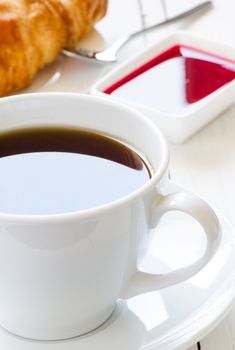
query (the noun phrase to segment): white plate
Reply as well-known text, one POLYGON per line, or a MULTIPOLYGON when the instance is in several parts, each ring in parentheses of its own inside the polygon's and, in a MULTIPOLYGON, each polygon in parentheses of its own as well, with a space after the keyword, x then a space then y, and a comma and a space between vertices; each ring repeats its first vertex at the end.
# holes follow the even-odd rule
POLYGON ((90 62, 84 61, 80 61, 73 59, 60 55, 53 63, 44 68, 38 73, 33 81, 30 86, 23 90, 19 91, 19 94, 39 92, 64 92, 81 93, 85 93, 89 91, 91 85, 101 77, 105 68, 102 65, 90 62))
MULTIPOLYGON (((235 240, 234 230, 220 214, 219 216, 222 226, 222 240, 218 251, 213 259, 205 269, 188 281, 167 289, 137 296, 126 301, 119 301, 115 312, 107 322, 95 331, 85 336, 65 341, 51 342, 40 342, 27 340, 13 335, 0 328, 0 349, 9 350, 121 350, 157 350, 186 349, 210 332, 227 313, 232 303, 235 293, 235 240)), ((174 268, 188 263, 196 258, 201 253, 204 242, 203 236, 198 235, 198 224, 194 223, 188 216, 178 213, 172 213, 163 218, 158 231, 157 240, 153 240, 149 254, 144 264, 146 269, 156 271, 174 268), (196 254, 192 255, 192 251, 195 251, 195 246, 199 246, 196 254), (171 233, 173 228, 177 231, 177 235, 171 233), (166 246, 168 253, 164 253, 166 246)))
POLYGON ((224 110, 230 106, 235 100, 235 80, 228 83, 197 102, 193 103, 190 107, 177 114, 162 111, 158 110, 152 106, 147 106, 136 101, 128 100, 127 98, 117 95, 109 95, 103 92, 106 89, 114 84, 137 68, 163 52, 176 45, 181 45, 195 49, 217 56, 218 62, 221 62, 221 58, 231 60, 235 62, 235 47, 221 44, 203 38, 192 33, 182 31, 178 31, 168 36, 145 49, 135 57, 127 61, 105 75, 97 82, 93 86, 89 92, 98 95, 131 105, 141 111, 158 125, 166 135, 169 141, 176 143, 182 143, 217 116, 224 110))

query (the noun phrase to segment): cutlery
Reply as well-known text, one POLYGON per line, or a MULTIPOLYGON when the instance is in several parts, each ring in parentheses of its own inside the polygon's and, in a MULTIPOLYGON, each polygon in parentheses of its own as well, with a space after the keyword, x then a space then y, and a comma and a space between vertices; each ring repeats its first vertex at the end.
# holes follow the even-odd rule
POLYGON ((65 49, 61 51, 66 56, 71 57, 77 59, 86 59, 95 61, 103 63, 109 63, 117 61, 117 55, 119 51, 127 42, 136 37, 142 34, 153 30, 160 27, 180 20, 196 13, 200 11, 205 10, 212 5, 212 1, 206 1, 188 10, 173 17, 165 19, 164 21, 158 23, 125 36, 115 41, 112 45, 105 49, 101 51, 97 51, 78 47, 73 50, 69 50, 65 49))

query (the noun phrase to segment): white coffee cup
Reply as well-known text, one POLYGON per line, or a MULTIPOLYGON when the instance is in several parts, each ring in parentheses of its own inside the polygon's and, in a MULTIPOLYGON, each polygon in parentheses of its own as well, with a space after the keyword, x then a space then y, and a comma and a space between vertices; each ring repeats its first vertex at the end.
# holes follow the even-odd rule
POLYGON ((77 94, 55 93, 45 93, 10 97, 0 99, 0 131, 25 127, 48 125, 62 125, 93 129, 113 136, 117 139, 125 141, 146 156, 154 170, 152 178, 141 188, 127 196, 99 207, 77 212, 53 215, 17 215, 0 213, 0 324, 11 332, 24 337, 41 340, 63 339, 81 335, 94 329, 103 323, 111 314, 118 298, 159 289, 185 280, 203 268, 215 253, 220 237, 220 226, 217 218, 211 208, 203 201, 194 195, 183 192, 168 180, 168 149, 164 138, 158 128, 141 114, 133 109, 106 99, 77 94), (203 256, 195 263, 185 268, 163 275, 155 275, 137 271, 137 259, 142 240, 148 235, 150 228, 155 227, 163 214, 172 210, 178 210, 187 213, 197 220, 204 230, 207 238, 207 247, 203 256))

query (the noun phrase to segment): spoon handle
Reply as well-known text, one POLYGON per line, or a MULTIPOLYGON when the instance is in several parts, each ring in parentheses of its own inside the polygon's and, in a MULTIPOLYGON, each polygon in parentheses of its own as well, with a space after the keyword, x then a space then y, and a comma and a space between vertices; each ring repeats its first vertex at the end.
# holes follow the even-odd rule
POLYGON ((108 59, 106 60, 110 61, 108 62, 115 61, 116 56, 120 49, 130 40, 144 33, 149 32, 163 26, 176 22, 180 20, 196 13, 200 11, 210 7, 212 5, 212 1, 206 1, 190 9, 175 16, 166 19, 153 25, 132 33, 118 40, 105 50, 101 52, 97 53, 96 58, 101 61, 105 61, 106 55, 108 55, 108 59))
POLYGON ((201 10, 204 10, 212 5, 212 1, 206 1, 192 8, 173 17, 168 18, 163 21, 153 25, 140 30, 133 33, 129 35, 129 40, 141 34, 148 32, 165 25, 170 24, 189 16, 192 15, 201 10))

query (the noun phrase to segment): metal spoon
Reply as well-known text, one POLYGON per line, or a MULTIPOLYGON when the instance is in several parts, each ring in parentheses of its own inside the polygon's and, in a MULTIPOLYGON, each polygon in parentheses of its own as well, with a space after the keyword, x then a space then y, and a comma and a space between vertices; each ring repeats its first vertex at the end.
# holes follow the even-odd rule
POLYGON ((96 61, 103 63, 115 62, 117 59, 117 54, 122 47, 130 40, 141 34, 142 34, 160 27, 177 21, 182 19, 190 15, 192 15, 201 10, 205 10, 205 9, 210 7, 213 1, 206 1, 194 7, 189 10, 151 26, 135 32, 131 34, 121 38, 114 42, 111 46, 104 50, 100 51, 96 51, 88 49, 80 48, 76 48, 73 50, 62 50, 62 53, 67 56, 77 59, 82 59, 80 58, 96 61))

